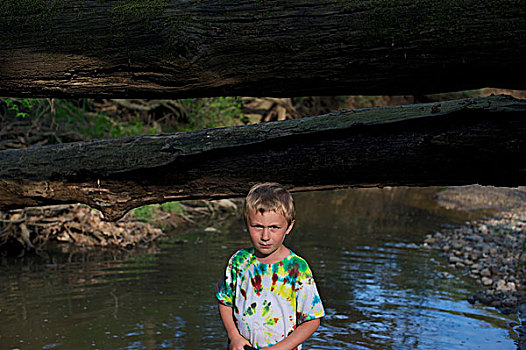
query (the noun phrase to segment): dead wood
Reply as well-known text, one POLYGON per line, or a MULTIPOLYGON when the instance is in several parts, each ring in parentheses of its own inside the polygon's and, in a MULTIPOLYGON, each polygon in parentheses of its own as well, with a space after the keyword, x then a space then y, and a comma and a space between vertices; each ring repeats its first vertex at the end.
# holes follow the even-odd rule
POLYGON ((51 242, 73 243, 78 246, 90 247, 95 246, 119 248, 127 248, 139 246, 145 246, 163 235, 162 230, 146 223, 128 219, 113 223, 104 221, 101 213, 84 205, 71 205, 51 206, 26 209, 9 213, 0 212, 0 254, 12 254, 19 251, 30 250, 42 251, 51 242))
POLYGON ((186 199, 242 196, 253 183, 267 180, 281 182, 293 191, 355 186, 409 185, 413 186, 479 184, 503 186, 524 185, 526 122, 524 116, 526 101, 504 96, 494 96, 437 103, 338 112, 322 116, 272 123, 171 134, 66 144, 0 152, 0 207, 5 209, 55 203, 81 202, 100 209, 108 219, 116 219, 132 208, 145 204, 186 199))
POLYGON ((0 2, 0 96, 98 97, 113 98, 176 98, 222 96, 273 96, 278 97, 357 94, 418 94, 492 87, 525 89, 524 61, 526 54, 526 7, 522 1, 510 0, 488 1, 416 1, 404 3, 389 1, 285 1, 215 2, 195 0, 183 1, 144 1, 121 0, 91 1, 81 0, 42 2, 29 8, 26 1, 4 0, 0 2))

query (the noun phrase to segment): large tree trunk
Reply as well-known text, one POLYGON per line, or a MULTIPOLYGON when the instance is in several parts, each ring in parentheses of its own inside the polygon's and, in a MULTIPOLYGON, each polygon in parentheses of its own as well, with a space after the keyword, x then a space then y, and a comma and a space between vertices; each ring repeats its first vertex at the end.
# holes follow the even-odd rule
POLYGON ((221 95, 286 96, 352 94, 417 94, 452 91, 490 86, 521 89, 526 87, 524 60, 526 56, 526 0, 476 1, 469 0, 446 1, 344 1, 340 0, 252 1, 81 0, 1 0, 0 5, 0 96, 101 97, 177 98, 221 95))
POLYGON ((217 198, 243 195, 253 183, 263 181, 279 181, 294 191, 353 186, 422 185, 446 185, 479 184, 513 186, 525 184, 526 161, 526 101, 503 96, 436 103, 335 112, 327 115, 272 123, 181 133, 57 145, 0 152, 0 209, 67 202, 83 202, 100 209, 110 219, 116 219, 133 207, 149 203, 194 198, 217 198))

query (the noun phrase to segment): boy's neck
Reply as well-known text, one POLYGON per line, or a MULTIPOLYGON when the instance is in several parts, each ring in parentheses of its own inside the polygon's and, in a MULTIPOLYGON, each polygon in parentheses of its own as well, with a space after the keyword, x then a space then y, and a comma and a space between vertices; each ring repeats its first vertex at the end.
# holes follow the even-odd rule
POLYGON ((291 253, 289 249, 283 245, 277 251, 270 255, 265 257, 258 257, 256 253, 256 256, 257 260, 262 263, 269 264, 273 264, 282 260, 288 256, 291 253))

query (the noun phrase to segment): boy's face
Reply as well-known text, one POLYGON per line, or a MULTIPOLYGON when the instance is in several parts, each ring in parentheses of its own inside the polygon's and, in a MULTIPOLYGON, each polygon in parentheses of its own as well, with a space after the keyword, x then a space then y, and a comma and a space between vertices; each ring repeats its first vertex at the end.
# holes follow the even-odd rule
POLYGON ((248 216, 248 228, 251 240, 256 252, 256 256, 259 258, 268 258, 279 257, 283 252, 283 242, 287 234, 291 231, 294 224, 294 221, 289 225, 283 214, 273 211, 268 211, 263 213, 255 211, 254 209, 249 209, 248 216))

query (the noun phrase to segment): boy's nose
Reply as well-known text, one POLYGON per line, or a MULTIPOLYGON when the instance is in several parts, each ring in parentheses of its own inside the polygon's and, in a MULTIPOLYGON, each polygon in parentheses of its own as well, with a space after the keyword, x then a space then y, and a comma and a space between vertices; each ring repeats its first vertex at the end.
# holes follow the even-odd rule
POLYGON ((270 237, 269 228, 264 228, 262 234, 262 240, 266 240, 265 241, 270 239, 270 237))

